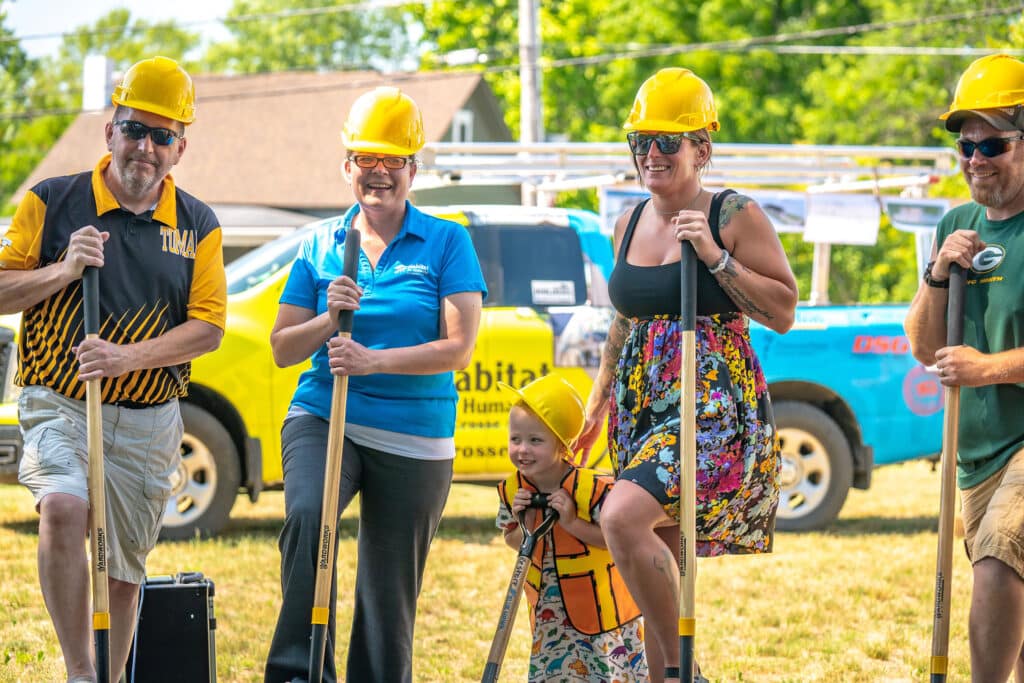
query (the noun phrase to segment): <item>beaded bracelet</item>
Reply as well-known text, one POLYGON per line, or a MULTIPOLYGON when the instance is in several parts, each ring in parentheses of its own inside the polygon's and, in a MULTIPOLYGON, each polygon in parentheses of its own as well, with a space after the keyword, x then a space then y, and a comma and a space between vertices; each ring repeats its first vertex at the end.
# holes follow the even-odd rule
POLYGON ((728 251, 723 248, 721 257, 715 265, 709 268, 709 273, 714 275, 724 270, 730 259, 730 255, 728 251))

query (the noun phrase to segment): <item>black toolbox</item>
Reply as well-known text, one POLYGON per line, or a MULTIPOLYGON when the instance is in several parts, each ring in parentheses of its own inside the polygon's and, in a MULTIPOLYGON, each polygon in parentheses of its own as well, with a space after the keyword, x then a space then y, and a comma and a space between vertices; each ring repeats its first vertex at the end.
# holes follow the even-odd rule
POLYGON ((127 683, 216 683, 214 583, 198 572, 188 572, 170 576, 147 577, 140 589, 137 627, 126 669, 127 683))

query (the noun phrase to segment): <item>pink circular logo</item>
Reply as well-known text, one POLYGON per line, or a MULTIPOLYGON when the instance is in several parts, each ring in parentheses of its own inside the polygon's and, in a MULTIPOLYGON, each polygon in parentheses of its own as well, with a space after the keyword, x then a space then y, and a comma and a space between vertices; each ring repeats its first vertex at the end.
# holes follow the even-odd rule
POLYGON ((917 365, 905 375, 902 388, 904 401, 910 411, 916 415, 925 416, 934 414, 942 410, 944 405, 944 395, 943 386, 936 375, 921 365, 917 365))

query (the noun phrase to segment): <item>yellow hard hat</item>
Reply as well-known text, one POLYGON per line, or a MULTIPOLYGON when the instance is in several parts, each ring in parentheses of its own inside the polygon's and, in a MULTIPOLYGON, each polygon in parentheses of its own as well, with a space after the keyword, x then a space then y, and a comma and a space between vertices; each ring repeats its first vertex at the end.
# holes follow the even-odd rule
POLYGON ((517 403, 526 407, 538 417, 571 452, 572 443, 580 434, 584 425, 585 413, 583 402, 573 386, 560 376, 549 374, 531 382, 520 389, 516 389, 502 382, 497 383, 499 387, 514 394, 518 397, 517 403))
POLYGON ((627 131, 687 132, 701 129, 720 130, 712 91, 704 81, 688 69, 674 67, 661 69, 643 83, 637 93, 631 110, 623 127, 627 131))
POLYGON ((959 79, 949 111, 940 116, 949 131, 958 132, 962 126, 964 119, 970 116, 979 116, 999 130, 1019 130, 1021 121, 1019 105, 1024 104, 1024 62, 1005 54, 997 54, 980 58, 972 62, 959 79))
POLYGON ((152 113, 187 124, 193 123, 195 116, 195 89, 189 74, 174 60, 166 57, 158 56, 137 62, 126 71, 121 81, 115 88, 111 99, 113 104, 152 113))
POLYGON ((413 155, 425 145, 421 112, 415 102, 396 87, 379 87, 360 96, 353 104, 341 133, 343 143, 347 149, 353 151, 404 156, 413 155))

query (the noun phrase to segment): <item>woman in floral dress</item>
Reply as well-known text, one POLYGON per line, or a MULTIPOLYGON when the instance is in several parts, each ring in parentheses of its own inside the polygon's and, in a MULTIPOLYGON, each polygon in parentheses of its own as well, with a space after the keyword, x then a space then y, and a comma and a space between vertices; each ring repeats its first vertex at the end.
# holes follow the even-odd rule
POLYGON ((651 198, 621 216, 615 225, 616 264, 608 286, 616 311, 587 408, 588 419, 579 442, 588 451, 608 415, 610 449, 617 480, 602 509, 602 526, 610 551, 645 619, 647 656, 653 683, 678 679, 679 415, 680 387, 680 242, 689 241, 697 254, 696 392, 697 556, 771 552, 778 495, 779 456, 771 405, 763 372, 750 344, 748 328, 750 318, 782 334, 792 326, 797 298, 797 284, 770 221, 753 200, 728 190, 715 194, 704 190, 700 180, 713 152, 710 133, 719 129, 713 96, 706 83, 686 68, 661 69, 641 86, 624 128, 637 171, 651 198))

